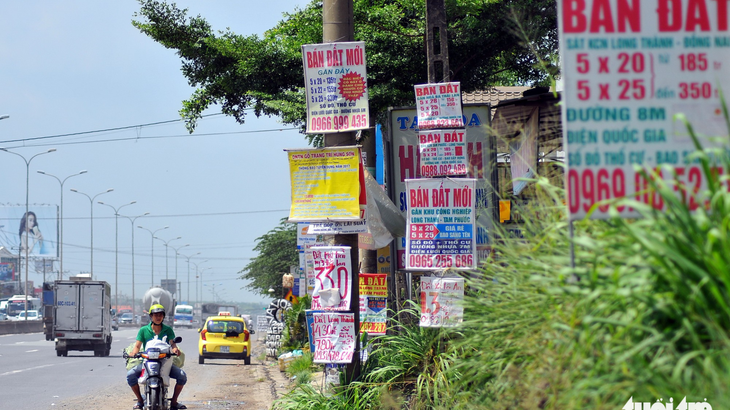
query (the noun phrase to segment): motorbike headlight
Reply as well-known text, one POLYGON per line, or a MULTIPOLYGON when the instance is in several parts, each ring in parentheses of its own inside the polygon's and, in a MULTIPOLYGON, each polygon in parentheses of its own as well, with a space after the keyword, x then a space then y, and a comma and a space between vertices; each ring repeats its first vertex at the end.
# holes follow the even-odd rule
POLYGON ((160 353, 159 351, 148 351, 147 353, 148 359, 156 360, 159 359, 160 353))

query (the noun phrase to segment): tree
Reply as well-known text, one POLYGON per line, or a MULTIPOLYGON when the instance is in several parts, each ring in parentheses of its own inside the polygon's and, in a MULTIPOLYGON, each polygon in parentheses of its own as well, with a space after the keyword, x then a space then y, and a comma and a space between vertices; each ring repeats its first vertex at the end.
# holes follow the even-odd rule
POLYGON ((240 272, 240 278, 250 281, 246 288, 262 295, 269 295, 268 289, 273 288, 276 295, 282 295, 282 273, 288 273, 292 265, 299 266, 299 257, 297 247, 297 224, 287 223, 285 217, 277 227, 255 240, 257 243, 253 250, 258 252, 258 256, 254 257, 240 272))
MULTIPOLYGON (((180 110, 191 133, 205 109, 218 103, 223 113, 232 116, 240 123, 244 122, 247 111, 253 110, 255 116, 272 115, 280 117, 284 123, 304 127, 306 119, 306 108, 301 51, 302 44, 322 43, 322 1, 314 0, 302 10, 284 14, 284 19, 261 38, 255 35, 245 36, 226 31, 214 33, 210 25, 201 17, 188 17, 186 11, 157 0, 140 0, 141 8, 132 25, 167 48, 175 49, 182 60, 182 72, 191 85, 198 88, 180 110)), ((451 81, 460 81, 463 91, 473 91, 494 85, 537 84, 546 82, 546 72, 539 62, 552 60, 557 54, 557 2, 553 0, 447 0, 446 4, 451 81)), ((377 121, 383 123, 389 106, 405 106, 414 104, 413 84, 427 83, 427 70, 425 54, 425 0, 354 0, 355 39, 366 43, 367 81, 370 108, 377 121)))

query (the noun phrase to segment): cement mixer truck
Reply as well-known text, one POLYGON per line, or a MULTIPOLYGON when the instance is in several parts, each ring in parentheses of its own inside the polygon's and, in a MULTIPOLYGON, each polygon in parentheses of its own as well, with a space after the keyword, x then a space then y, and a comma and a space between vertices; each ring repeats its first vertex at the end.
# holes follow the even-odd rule
MULTIPOLYGON (((144 308, 144 312, 148 313, 151 305, 160 304, 165 308, 166 313, 164 323, 169 326, 173 327, 174 317, 174 312, 175 302, 171 293, 158 285, 147 290, 143 296, 142 300, 144 308)), ((145 315, 148 321, 150 316, 145 315)))

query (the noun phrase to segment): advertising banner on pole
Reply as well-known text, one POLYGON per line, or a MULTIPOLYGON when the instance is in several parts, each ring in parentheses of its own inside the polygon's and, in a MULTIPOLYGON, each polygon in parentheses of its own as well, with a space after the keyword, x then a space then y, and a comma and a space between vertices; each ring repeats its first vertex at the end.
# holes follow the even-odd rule
POLYGON ((421 277, 421 311, 420 327, 452 327, 457 325, 463 321, 463 307, 460 303, 464 300, 464 278, 440 277, 421 277))
POLYGON ((468 163, 466 153, 465 129, 456 129, 454 130, 445 130, 419 131, 418 135, 419 139, 419 150, 421 162, 421 176, 425 178, 437 176, 467 175, 467 167, 468 163))
POLYGON ((302 47, 307 107, 307 133, 322 133, 345 132, 369 128, 369 110, 364 42, 338 42, 304 45, 302 47))
POLYGON ((311 306, 312 310, 349 310, 350 302, 352 281, 351 276, 352 268, 350 258, 351 248, 346 246, 324 246, 310 248, 312 265, 307 274, 307 279, 312 281, 314 285, 311 306))
POLYGON ((341 147, 335 148, 287 151, 290 169, 292 201, 289 218, 289 222, 308 221, 347 220, 362 220, 364 211, 360 206, 361 180, 360 176, 361 170, 359 152, 359 147, 341 147))
MULTIPOLYGON (((707 180, 698 161, 692 157, 695 147, 680 113, 690 122, 704 147, 715 145, 708 137, 726 137, 728 133, 720 102, 720 90, 730 91, 730 42, 727 1, 691 0, 649 0, 645 1, 603 0, 558 0, 562 72, 565 83, 563 118, 563 129, 567 160, 566 185, 570 219, 579 219, 591 212, 591 218, 609 218, 608 200, 627 197, 649 204, 660 211, 667 206, 660 196, 650 191, 648 182, 634 167, 659 173, 655 176, 675 185, 678 197, 693 210, 704 202, 695 195, 706 190, 707 180), (674 172, 661 168, 665 165, 674 166, 674 172)), ((622 217, 635 217, 639 214, 629 206, 620 206, 616 208, 622 217)), ((728 173, 727 169, 717 168, 718 174, 728 173)))
MULTIPOLYGON (((467 177, 476 179, 476 211, 479 216, 476 220, 476 248, 480 261, 487 258, 491 248, 489 232, 492 227, 496 204, 493 187, 491 182, 493 161, 496 165, 492 141, 489 136, 490 108, 489 104, 466 104, 463 108, 465 128, 466 154, 468 160, 467 177)), ((406 219, 408 218, 408 203, 405 184, 406 179, 421 178, 417 111, 413 108, 397 108, 389 110, 390 118, 389 130, 393 143, 393 148, 391 152, 391 160, 394 165, 392 182, 394 193, 393 200, 406 219)), ((405 238, 396 238, 397 250, 396 269, 405 269, 405 238)))
POLYGON ((461 99, 461 90, 459 82, 447 82, 449 83, 425 84, 415 85, 416 104, 418 112, 418 126, 420 130, 424 130, 440 128, 464 128, 461 99))
POLYGON ((338 313, 330 312, 322 313, 314 312, 312 315, 313 321, 311 326, 315 349, 313 353, 313 359, 314 363, 351 363, 354 354, 355 344, 354 313, 338 313))
POLYGON ((367 333, 373 335, 384 335, 386 330, 387 310, 387 274, 382 274, 359 273, 359 280, 360 308, 360 333, 367 333))
POLYGON ((408 207, 406 249, 406 269, 428 271, 444 269, 473 269, 477 267, 475 231, 475 179, 455 179, 441 178, 439 179, 422 179, 406 180, 408 207))

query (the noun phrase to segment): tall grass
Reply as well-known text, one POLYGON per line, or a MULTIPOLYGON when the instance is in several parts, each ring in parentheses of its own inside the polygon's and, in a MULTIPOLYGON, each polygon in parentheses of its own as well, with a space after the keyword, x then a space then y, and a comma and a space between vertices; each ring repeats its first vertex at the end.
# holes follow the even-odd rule
MULTIPOLYGON (((676 191, 684 189, 676 180, 667 182, 647 174, 649 189, 656 192, 667 205, 663 212, 628 198, 612 205, 631 205, 643 215, 637 221, 615 218, 605 221, 575 221, 575 269, 570 268, 568 224, 564 211, 562 190, 539 178, 535 182, 540 194, 532 206, 521 210, 525 220, 523 240, 506 240, 495 245, 495 260, 483 266, 483 277, 468 281, 472 291, 465 299, 464 337, 457 345, 468 353, 453 366, 459 375, 459 396, 471 402, 462 408, 504 408, 617 409, 633 396, 635 402, 672 398, 721 404, 730 402, 730 293, 730 238, 728 234, 730 202, 726 179, 718 179, 713 165, 730 169, 727 155, 717 155, 725 163, 711 164, 712 150, 703 150, 690 127, 698 149, 696 156, 706 179, 712 180, 707 193, 698 193, 694 201, 704 205, 692 212, 676 191)), ((669 167, 663 175, 672 175, 669 167)))

